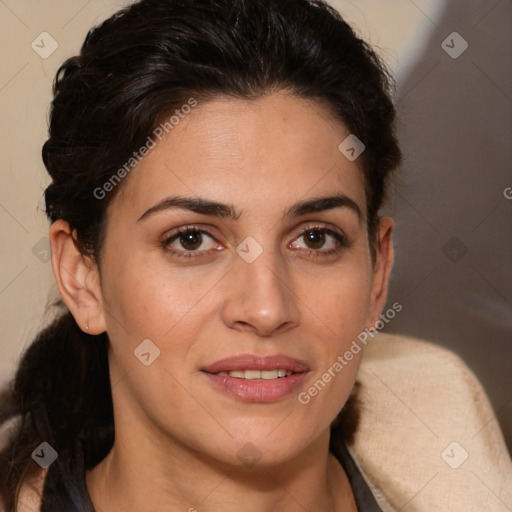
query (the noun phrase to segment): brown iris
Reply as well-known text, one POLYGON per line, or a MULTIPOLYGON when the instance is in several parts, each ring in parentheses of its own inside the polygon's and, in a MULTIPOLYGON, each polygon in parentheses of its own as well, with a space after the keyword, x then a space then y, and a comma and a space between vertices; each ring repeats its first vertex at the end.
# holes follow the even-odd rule
POLYGON ((310 247, 315 249, 320 248, 324 245, 325 241, 325 235, 323 232, 316 230, 310 230, 304 234, 304 237, 310 247))
POLYGON ((202 238, 203 238, 201 233, 197 231, 193 231, 181 234, 179 238, 181 243, 184 248, 188 250, 192 250, 196 249, 200 246, 202 242, 202 238))

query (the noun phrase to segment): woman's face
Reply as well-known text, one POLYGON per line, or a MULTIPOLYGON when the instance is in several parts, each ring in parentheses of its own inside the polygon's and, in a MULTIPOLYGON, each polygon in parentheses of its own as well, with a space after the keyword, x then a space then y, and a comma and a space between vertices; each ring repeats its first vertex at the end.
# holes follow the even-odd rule
POLYGON ((222 98, 199 104, 146 155, 128 177, 109 208, 106 237, 101 256, 101 298, 105 325, 111 344, 110 360, 117 431, 145 432, 176 449, 187 449, 232 465, 259 458, 262 465, 287 461, 322 437, 350 394, 360 362, 358 353, 316 393, 304 395, 350 347, 360 332, 377 320, 383 304, 382 275, 376 280, 371 262, 365 215, 366 207, 363 176, 355 161, 349 161, 337 147, 350 134, 343 125, 330 117, 322 105, 279 92, 252 102, 222 98), (182 206, 174 204, 179 196, 182 206))

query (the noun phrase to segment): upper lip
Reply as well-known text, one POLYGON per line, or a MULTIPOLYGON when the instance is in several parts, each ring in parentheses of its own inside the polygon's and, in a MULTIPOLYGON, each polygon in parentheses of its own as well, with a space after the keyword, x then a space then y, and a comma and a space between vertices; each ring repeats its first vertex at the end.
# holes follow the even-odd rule
POLYGON ((282 369, 298 373, 308 371, 309 367, 305 361, 297 359, 285 355, 277 354, 279 355, 260 356, 252 354, 241 354, 234 356, 228 357, 217 361, 212 364, 202 368, 202 371, 209 373, 214 373, 247 370, 265 370, 282 369))

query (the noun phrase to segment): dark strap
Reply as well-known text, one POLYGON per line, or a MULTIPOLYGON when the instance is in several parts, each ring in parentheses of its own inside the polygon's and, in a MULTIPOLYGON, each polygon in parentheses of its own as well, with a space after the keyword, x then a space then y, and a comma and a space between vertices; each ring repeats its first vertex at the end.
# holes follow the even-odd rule
POLYGON ((354 461, 350 453, 344 443, 340 442, 338 443, 332 443, 330 449, 333 454, 339 461, 346 473, 353 491, 357 507, 359 512, 382 512, 382 511, 370 489, 354 461))

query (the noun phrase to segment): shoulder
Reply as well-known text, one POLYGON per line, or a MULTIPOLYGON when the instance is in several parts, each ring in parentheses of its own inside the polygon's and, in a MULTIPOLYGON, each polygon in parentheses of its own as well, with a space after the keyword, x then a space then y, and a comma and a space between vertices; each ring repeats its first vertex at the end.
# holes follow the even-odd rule
MULTIPOLYGON (((42 503, 42 498, 46 474, 46 470, 41 470, 36 476, 25 482, 22 485, 19 493, 18 504, 16 512, 40 512, 42 503)), ((0 511, 5 510, 5 504, 0 497, 0 511)))
POLYGON ((368 338, 359 372, 361 411, 360 424, 350 451, 385 512, 403 508, 406 504, 416 511, 436 510, 441 512, 457 510, 474 511, 499 511, 512 504, 512 463, 492 407, 479 381, 461 359, 451 351, 426 341, 404 336, 379 333, 373 338, 368 338))
POLYGON ((28 481, 23 483, 20 491, 19 502, 17 512, 40 512, 44 485, 47 472, 47 470, 41 470, 37 475, 28 481))
MULTIPOLYGON (((41 470, 38 474, 27 480, 21 486, 18 499, 18 505, 15 512, 40 512, 42 503, 42 499, 44 486, 47 470, 41 470)), ((5 510, 5 504, 0 497, 0 511, 5 510)))
MULTIPOLYGON (((37 473, 30 478, 24 481, 20 489, 18 502, 18 506, 16 512, 39 512, 41 507, 44 485, 48 469, 40 469, 37 473)), ((9 422, 0 427, 0 449, 2 449, 9 441, 10 432, 16 427, 16 422, 9 422)), ((4 510, 5 506, 0 496, 0 511, 4 510)))

